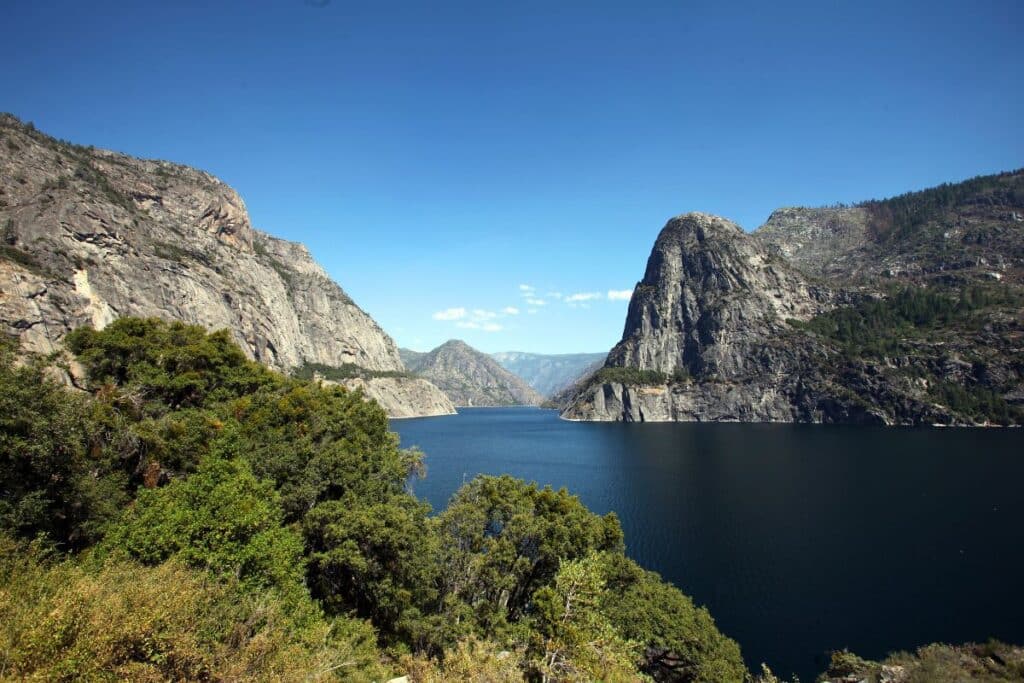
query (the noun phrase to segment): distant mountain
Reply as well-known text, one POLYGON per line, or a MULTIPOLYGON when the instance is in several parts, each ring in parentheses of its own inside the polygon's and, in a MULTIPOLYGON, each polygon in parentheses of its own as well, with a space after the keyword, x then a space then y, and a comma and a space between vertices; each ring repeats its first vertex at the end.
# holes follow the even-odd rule
POLYGON ((549 397, 575 383, 594 363, 603 364, 607 353, 545 354, 518 352, 498 352, 490 355, 504 368, 522 379, 543 396, 549 397))
POLYGON ((428 352, 421 352, 399 347, 399 354, 402 361, 406 368, 412 370, 428 352))
POLYGON ((491 357, 458 340, 451 340, 425 354, 401 348, 400 353, 407 368, 441 388, 456 406, 482 406, 539 405, 544 398, 522 380, 505 369, 491 357))
POLYGON ((656 240, 643 278, 634 289, 621 342, 609 353, 605 366, 580 386, 562 415, 570 419, 646 421, 834 422, 900 425, 1024 424, 1024 170, 978 178, 850 207, 778 209, 759 230, 749 234, 727 219, 694 212, 671 219, 656 240))

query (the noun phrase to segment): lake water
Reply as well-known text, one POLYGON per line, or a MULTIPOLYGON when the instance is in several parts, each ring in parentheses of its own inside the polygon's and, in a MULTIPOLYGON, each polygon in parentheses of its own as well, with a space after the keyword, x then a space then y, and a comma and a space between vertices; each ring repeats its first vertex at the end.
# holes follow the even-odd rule
POLYGON ((418 446, 427 453, 427 478, 415 483, 415 492, 440 510, 457 487, 478 473, 507 474, 573 491, 594 512, 616 511, 622 521, 629 556, 668 579, 710 610, 722 631, 738 641, 750 667, 766 661, 778 675, 795 673, 807 682, 824 669, 827 651, 845 647, 869 658, 935 641, 956 642, 994 638, 1024 643, 1024 430, 878 428, 805 425, 573 423, 559 420, 554 410, 514 409, 464 409, 456 416, 391 422, 405 446, 418 446))

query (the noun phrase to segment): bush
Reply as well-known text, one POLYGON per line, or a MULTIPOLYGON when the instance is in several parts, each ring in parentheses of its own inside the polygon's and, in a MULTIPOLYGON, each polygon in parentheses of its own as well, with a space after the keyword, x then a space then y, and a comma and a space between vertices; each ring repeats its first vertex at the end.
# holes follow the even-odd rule
POLYGON ((49 562, 37 552, 0 537, 0 671, 9 677, 57 680, 316 680, 344 670, 347 680, 369 681, 383 678, 371 632, 363 623, 350 620, 327 621, 310 603, 298 612, 306 618, 297 621, 295 611, 269 595, 240 590, 235 584, 215 581, 204 573, 192 571, 173 561, 149 568, 126 562, 108 562, 92 570, 71 561, 49 562))
POLYGON ((154 319, 120 318, 100 332, 87 327, 72 331, 64 341, 87 370, 89 380, 94 389, 105 383, 132 388, 142 396, 151 412, 160 413, 180 408, 199 407, 250 393, 262 387, 280 385, 281 379, 263 366, 248 360, 225 330, 209 333, 200 326, 154 319))
POLYGON ((191 567, 209 571, 217 576, 236 579, 246 588, 273 588, 294 599, 303 593, 305 568, 302 537, 284 524, 278 495, 270 483, 257 480, 244 460, 228 461, 213 457, 203 462, 196 474, 161 488, 141 491, 135 503, 109 532, 103 544, 107 552, 121 553, 150 565, 159 564, 173 557, 191 567))

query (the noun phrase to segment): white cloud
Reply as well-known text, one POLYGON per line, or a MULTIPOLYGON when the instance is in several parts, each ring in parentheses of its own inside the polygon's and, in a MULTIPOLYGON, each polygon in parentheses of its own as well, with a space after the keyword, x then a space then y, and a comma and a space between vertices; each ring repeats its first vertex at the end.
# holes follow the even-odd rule
POLYGON ((535 287, 525 284, 519 284, 519 290, 525 294, 531 294, 535 291, 535 287))
POLYGON ((580 292, 582 293, 577 293, 567 296, 564 300, 568 303, 575 303, 593 300, 601 298, 602 294, 599 292, 580 292))
POLYGON ((460 321, 456 323, 457 327, 465 329, 480 329, 481 326, 480 323, 472 321, 460 321))
POLYGON ((502 325, 495 323, 485 323, 482 327, 483 331, 488 332, 495 332, 500 331, 503 329, 502 325))
POLYGON ((627 289, 625 290, 608 290, 607 295, 608 300, 628 300, 631 298, 633 291, 632 289, 627 289))
POLYGON ((488 320, 497 317, 497 313, 490 311, 482 309, 474 309, 472 312, 472 316, 474 320, 488 320))
POLYGON ((465 308, 461 307, 451 308, 436 312, 432 315, 433 319, 445 321, 457 320, 466 317, 467 312, 465 308))
POLYGON ((546 301, 542 299, 534 298, 527 298, 526 303, 533 306, 541 306, 546 305, 546 301))
POLYGON ((503 309, 502 312, 507 315, 518 315, 521 311, 517 308, 512 306, 508 306, 503 309))

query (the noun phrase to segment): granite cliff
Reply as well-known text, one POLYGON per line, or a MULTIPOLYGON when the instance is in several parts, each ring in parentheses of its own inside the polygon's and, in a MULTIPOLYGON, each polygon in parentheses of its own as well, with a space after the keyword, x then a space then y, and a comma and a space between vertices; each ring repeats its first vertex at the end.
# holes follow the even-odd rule
MULTIPOLYGON (((208 173, 174 163, 142 159, 56 140, 6 114, 0 116, 0 323, 30 351, 49 352, 58 349, 67 331, 88 323, 99 329, 121 315, 182 320, 212 329, 226 328, 250 357, 284 372, 309 363, 333 366, 354 365, 372 372, 400 372, 404 369, 395 342, 333 282, 304 246, 253 229, 243 201, 235 191, 208 173)), ((444 401, 427 385, 412 391, 396 391, 409 399, 399 407, 402 413, 429 414, 444 401)), ((404 379, 392 376, 387 382, 401 385, 404 379)))
POLYGON ((402 349, 401 353, 410 370, 440 387, 455 405, 485 407, 520 405, 539 405, 544 398, 521 379, 502 367, 496 360, 459 340, 451 340, 429 352, 423 353, 402 349))
POLYGON ((604 367, 578 388, 562 415, 569 419, 647 421, 693 420, 977 425, 1021 423, 1024 394, 1024 174, 1016 171, 852 207, 778 210, 753 234, 724 219, 694 212, 670 220, 657 238, 643 278, 634 289, 621 341, 610 352, 604 367))

